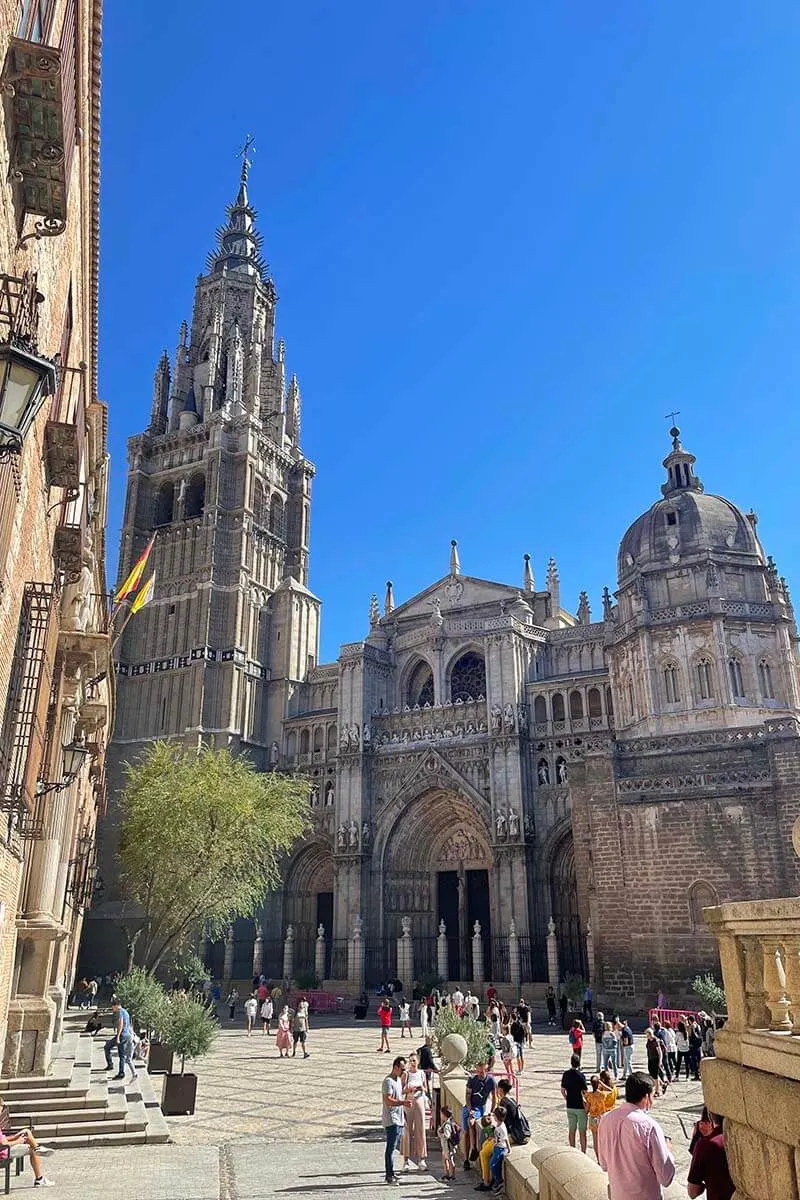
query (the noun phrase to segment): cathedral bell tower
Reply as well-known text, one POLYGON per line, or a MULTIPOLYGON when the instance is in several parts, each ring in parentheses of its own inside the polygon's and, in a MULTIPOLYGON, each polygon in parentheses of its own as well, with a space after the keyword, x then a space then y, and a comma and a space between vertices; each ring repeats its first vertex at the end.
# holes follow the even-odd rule
POLYGON ((147 570, 155 569, 154 599, 128 625, 117 648, 118 709, 112 756, 129 761, 148 740, 164 736, 246 750, 257 764, 269 768, 291 693, 318 659, 319 601, 308 589, 310 505, 314 467, 300 449, 301 392, 295 375, 287 382, 284 341, 275 338, 277 291, 261 252, 262 240, 248 195, 249 162, 245 148, 238 191, 196 286, 191 325, 182 324, 172 366, 165 351, 156 368, 150 422, 145 432, 129 440, 129 472, 118 576, 123 579, 155 531, 156 539, 147 570))

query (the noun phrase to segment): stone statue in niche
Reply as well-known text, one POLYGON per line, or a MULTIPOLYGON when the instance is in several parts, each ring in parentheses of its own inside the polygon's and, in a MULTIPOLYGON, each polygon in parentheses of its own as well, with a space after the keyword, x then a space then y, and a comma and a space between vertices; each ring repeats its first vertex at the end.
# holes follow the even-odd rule
POLYGON ((537 775, 539 785, 549 785, 550 781, 549 766, 546 760, 543 759, 538 762, 537 775))
POLYGON ((368 747, 371 743, 371 734, 369 725, 365 724, 363 728, 363 743, 364 747, 368 747))
POLYGON ((349 726, 343 725, 340 734, 340 750, 348 750, 350 743, 349 726))
POLYGON ((473 937, 478 938, 481 936, 481 924, 479 920, 475 920, 473 928, 473 937))
POLYGON ((520 732, 526 731, 528 727, 528 714, 526 704, 518 704, 518 721, 520 732))
POLYGON ((279 747, 277 741, 273 741, 270 750, 270 763, 273 768, 277 766, 279 759, 279 747))
POLYGON ((503 711, 503 727, 506 732, 513 732, 515 725, 515 716, 513 706, 509 703, 507 703, 503 711))
POLYGON ((438 628, 442 626, 443 622, 443 618, 441 610, 441 602, 438 597, 435 596, 431 599, 430 604, 432 611, 430 621, 432 625, 438 628))
POLYGON ((559 758, 556 763, 557 781, 560 784, 567 784, 567 766, 565 761, 563 758, 559 758))
POLYGON ((509 833, 511 837, 517 837, 519 833, 519 818, 514 808, 509 809, 508 819, 509 833))
POLYGON ((502 713, 499 705, 494 705, 491 710, 491 729, 492 733, 499 734, 502 728, 502 713))
POLYGON ((325 930, 324 926, 321 922, 318 926, 317 935, 318 940, 324 940, 325 934, 325 930))
POLYGON ((362 825, 361 837, 362 839, 362 847, 366 848, 369 844, 371 840, 371 835, 369 823, 365 821, 362 825))
POLYGON ((496 833, 498 839, 505 839, 506 835, 507 823, 505 815, 501 812, 498 812, 496 819, 496 833))
POLYGON ((401 928, 403 937, 410 937, 411 933, 411 919, 407 916, 401 917, 401 928))
POLYGON ((347 833, 344 824, 340 824, 337 831, 337 846, 339 850, 344 850, 346 847, 347 833))
POLYGON ((349 846, 352 848, 357 848, 359 841, 359 830, 356 822, 353 818, 350 823, 349 830, 349 846))

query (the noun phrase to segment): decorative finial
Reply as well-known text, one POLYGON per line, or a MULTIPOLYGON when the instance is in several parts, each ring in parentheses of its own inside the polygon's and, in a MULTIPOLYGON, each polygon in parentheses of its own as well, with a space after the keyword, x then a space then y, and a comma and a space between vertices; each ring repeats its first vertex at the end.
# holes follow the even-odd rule
POLYGON ((673 449, 680 449, 680 444, 679 440, 680 434, 680 429, 676 426, 675 418, 680 414, 680 410, 675 410, 665 415, 665 419, 670 419, 672 428, 671 426, 669 433, 673 440, 673 449))
POLYGON ((603 612, 604 620, 610 620, 612 617, 612 602, 610 592, 606 585, 603 590, 603 612))
POLYGON ((577 611, 577 615, 579 623, 585 625, 591 623, 591 611, 588 599, 588 593, 582 590, 579 597, 579 602, 577 611))
POLYGON ((388 616, 394 609, 393 585, 390 579, 386 584, 386 591, 384 607, 384 615, 388 616))
POLYGON ((243 184, 247 182, 248 173, 253 161, 247 156, 251 150, 255 154, 254 145, 255 140, 252 135, 248 133, 241 148, 237 153, 237 157, 242 157, 241 180, 243 184))
POLYGON ((179 344, 181 347, 185 347, 187 342, 188 332, 187 322, 183 320, 180 325, 179 340, 179 344))
POLYGON ((460 561, 458 551, 458 545, 456 539, 451 539, 450 564, 450 576, 458 576, 460 573, 460 561))
POLYGON ((377 594, 373 593, 370 600, 369 622, 371 628, 375 628, 380 620, 380 614, 377 594))
POLYGON ((531 565, 531 556, 527 552, 524 556, 524 590, 527 592, 533 592, 535 589, 535 582, 533 572, 531 565))

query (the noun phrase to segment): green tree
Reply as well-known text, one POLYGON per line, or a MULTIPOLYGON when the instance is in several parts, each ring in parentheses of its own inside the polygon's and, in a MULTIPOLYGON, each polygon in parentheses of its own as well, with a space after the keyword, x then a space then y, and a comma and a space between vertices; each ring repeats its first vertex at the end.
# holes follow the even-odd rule
POLYGON ((692 985, 692 990, 700 999, 710 1014, 719 1014, 727 1012, 726 998, 722 986, 718 983, 713 974, 709 972, 704 975, 696 975, 692 985))
POLYGON ((470 1016, 459 1017, 454 1008, 447 1006, 439 1010, 434 1023, 433 1034, 439 1053, 443 1038, 449 1034, 456 1033, 464 1037, 467 1044, 467 1053, 463 1065, 467 1070, 471 1070, 479 1062, 486 1062, 489 1039, 488 1027, 470 1016))
POLYGON ((300 777, 258 772, 245 757, 234 757, 228 750, 216 751, 203 746, 196 751, 161 741, 153 743, 135 763, 126 765, 127 784, 122 797, 123 818, 119 854, 120 878, 125 898, 137 907, 141 925, 132 939, 132 957, 152 973, 169 956, 196 943, 203 929, 216 938, 236 916, 254 916, 263 902, 264 894, 279 882, 279 859, 307 829, 309 817, 308 782, 300 777))
POLYGON ((150 1031, 160 1031, 164 1021, 167 999, 164 989, 156 979, 141 967, 134 967, 119 979, 116 988, 116 993, 124 1008, 128 1011, 135 1026, 150 1031))
POLYGON ((206 1055, 219 1032, 219 1026, 207 1008, 201 1003, 186 995, 176 994, 168 999, 166 1006, 166 1019, 162 1036, 169 1046, 181 1058, 181 1074, 184 1073, 186 1059, 194 1059, 206 1055))

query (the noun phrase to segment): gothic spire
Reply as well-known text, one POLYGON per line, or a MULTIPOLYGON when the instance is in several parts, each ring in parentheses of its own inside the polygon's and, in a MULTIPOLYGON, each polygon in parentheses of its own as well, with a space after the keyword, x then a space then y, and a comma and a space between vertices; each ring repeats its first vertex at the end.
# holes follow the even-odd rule
POLYGON ((458 545, 456 539, 451 539, 450 564, 450 575, 456 577, 460 575, 460 561, 458 551, 458 545))
POLYGON ((531 565, 531 555, 526 553, 524 556, 524 590, 529 593, 535 591, 535 584, 533 572, 531 565))
POLYGON ((262 236, 255 227, 256 210, 250 205, 247 189, 248 174, 251 164, 246 154, 253 142, 248 138, 242 152, 243 157, 238 194, 234 202, 227 209, 227 223, 216 230, 217 247, 208 255, 208 270, 210 274, 216 274, 226 270, 257 277, 266 283, 269 278, 269 269, 261 254, 262 236))
POLYGON ((394 609, 394 605, 393 586, 392 581, 387 581, 384 608, 384 615, 389 615, 394 609))

